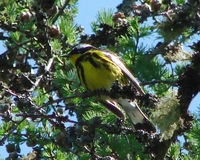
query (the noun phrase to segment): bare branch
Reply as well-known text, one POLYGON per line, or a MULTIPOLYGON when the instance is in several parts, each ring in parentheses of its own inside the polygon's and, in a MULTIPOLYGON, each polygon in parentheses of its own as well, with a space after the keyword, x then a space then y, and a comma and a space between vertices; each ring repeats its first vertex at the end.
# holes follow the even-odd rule
POLYGON ((58 18, 63 12, 66 7, 69 3, 69 0, 65 0, 65 2, 62 7, 52 21, 52 24, 54 24, 58 18))

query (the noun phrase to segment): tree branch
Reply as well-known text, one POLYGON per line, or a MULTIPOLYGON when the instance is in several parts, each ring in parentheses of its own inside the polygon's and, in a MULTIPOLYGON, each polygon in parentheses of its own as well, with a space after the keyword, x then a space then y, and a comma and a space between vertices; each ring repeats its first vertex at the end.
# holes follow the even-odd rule
POLYGON ((58 18, 63 12, 66 7, 69 3, 69 0, 65 0, 65 2, 61 9, 59 11, 56 15, 52 21, 52 24, 54 24, 58 18))
POLYGON ((172 143, 176 140, 177 136, 181 135, 184 132, 190 129, 191 127, 191 121, 194 119, 188 113, 188 109, 189 105, 194 97, 195 97, 200 90, 200 52, 199 52, 193 56, 191 65, 187 66, 185 69, 184 73, 180 75, 178 83, 179 89, 178 88, 179 105, 181 113, 181 118, 184 120, 183 125, 184 123, 184 128, 180 128, 179 130, 175 131, 171 139, 162 141, 163 142, 157 142, 155 141, 153 146, 155 146, 151 148, 156 151, 153 152, 156 154, 155 160, 159 160, 164 159, 165 156, 169 148, 171 143, 172 143), (159 152, 158 150, 159 148, 159 152))

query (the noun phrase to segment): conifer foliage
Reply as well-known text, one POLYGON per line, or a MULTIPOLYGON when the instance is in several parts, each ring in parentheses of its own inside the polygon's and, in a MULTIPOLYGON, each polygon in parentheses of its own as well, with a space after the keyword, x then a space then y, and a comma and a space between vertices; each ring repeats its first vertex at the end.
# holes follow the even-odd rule
POLYGON ((200 2, 193 0, 147 0, 143 1, 123 0, 116 8, 116 13, 109 9, 101 9, 97 10, 96 20, 91 23, 92 34, 84 33, 84 26, 80 26, 75 20, 78 13, 78 0, 1 0, 0 5, 0 43, 3 47, 0 53, 0 145, 6 149, 7 155, 0 154, 1 158, 30 160, 37 159, 51 159, 60 160, 65 159, 96 160, 149 159, 162 160, 181 159, 185 160, 192 159, 199 159, 200 151, 200 134, 199 113, 191 114, 188 110, 190 103, 200 91, 200 2), (145 96, 131 97, 135 90, 128 87, 120 88, 116 81, 109 93, 102 90, 90 92, 85 90, 81 85, 76 76, 75 69, 64 56, 69 53, 72 46, 80 43, 88 43, 100 48, 111 50, 120 56, 124 62, 139 80, 147 93, 145 96), (102 94, 108 94, 114 96, 120 96, 137 99, 141 108, 157 128, 157 134, 149 133, 142 130, 133 130, 128 119, 123 122, 97 102, 96 97, 102 94), (25 153, 26 148, 32 149, 31 153, 25 153))

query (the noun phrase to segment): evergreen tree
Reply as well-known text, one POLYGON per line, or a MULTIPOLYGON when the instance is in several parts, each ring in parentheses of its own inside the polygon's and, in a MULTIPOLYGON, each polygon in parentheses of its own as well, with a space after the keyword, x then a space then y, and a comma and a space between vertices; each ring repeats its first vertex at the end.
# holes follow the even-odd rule
MULTIPOLYGON (((2 0, 0 4, 0 39, 7 51, 0 54, 0 118, 0 144, 5 147, 8 153, 7 159, 21 159, 25 160, 40 159, 75 159, 86 160, 91 159, 100 160, 115 159, 120 160, 149 159, 162 160, 181 159, 185 160, 192 159, 199 159, 200 131, 199 114, 192 116, 188 111, 189 105, 200 89, 200 40, 198 36, 200 29, 200 2, 193 0, 178 0, 174 1, 168 0, 151 0, 139 1, 125 0, 117 6, 116 14, 111 10, 100 10, 95 21, 91 23, 93 34, 84 34, 84 29, 74 22, 78 9, 78 0, 2 0), (100 48, 108 49, 119 55, 141 83, 147 94, 141 97, 136 97, 141 108, 157 128, 158 132, 154 134, 140 130, 134 131, 128 119, 123 123, 96 101, 96 96, 103 93, 103 91, 93 92, 86 92, 76 77, 75 69, 63 55, 68 54, 73 46, 80 43, 88 43, 100 48), (23 155, 22 144, 32 147, 32 152, 27 155, 23 155), (183 143, 179 141, 179 135, 184 137, 183 143)), ((122 96, 130 96, 131 90, 126 90, 129 94, 122 95, 115 89, 112 94, 122 96)))

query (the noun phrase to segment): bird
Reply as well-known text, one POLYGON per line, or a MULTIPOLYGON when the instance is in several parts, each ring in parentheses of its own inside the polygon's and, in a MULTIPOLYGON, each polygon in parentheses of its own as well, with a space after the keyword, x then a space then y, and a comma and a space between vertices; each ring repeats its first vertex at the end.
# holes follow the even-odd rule
MULTIPOLYGON (((93 91, 103 89, 110 91, 113 85, 117 81, 121 86, 125 86, 131 84, 136 90, 139 95, 144 96, 146 95, 144 91, 135 77, 129 70, 125 65, 121 59, 117 54, 105 49, 101 49, 89 44, 82 43, 74 46, 71 50, 66 56, 67 58, 72 64, 76 69, 77 75, 82 85, 89 91, 93 91)), ((109 110, 115 114, 118 117, 124 120, 125 116, 123 112, 125 112, 128 116, 133 125, 134 130, 142 130, 148 132, 156 132, 155 126, 153 124, 146 116, 139 107, 135 99, 132 100, 127 98, 119 97, 115 98, 105 95, 99 96, 99 102, 105 106, 109 110)))

